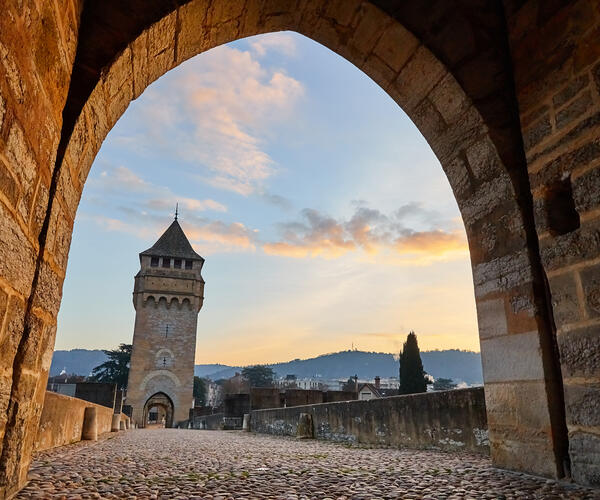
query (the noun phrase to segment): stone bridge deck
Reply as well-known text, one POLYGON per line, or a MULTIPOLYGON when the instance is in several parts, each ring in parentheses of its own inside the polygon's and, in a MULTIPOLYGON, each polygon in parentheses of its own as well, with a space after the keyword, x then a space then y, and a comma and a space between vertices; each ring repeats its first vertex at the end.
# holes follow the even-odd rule
POLYGON ((430 499, 455 498, 521 499, 532 498, 570 498, 587 499, 600 498, 600 492, 493 469, 488 458, 466 454, 451 454, 427 451, 351 447, 320 441, 306 441, 238 432, 155 429, 114 434, 96 443, 85 442, 39 453, 32 465, 29 484, 16 498, 188 498, 220 500, 262 498, 301 499, 311 498, 324 499, 426 498, 430 499))

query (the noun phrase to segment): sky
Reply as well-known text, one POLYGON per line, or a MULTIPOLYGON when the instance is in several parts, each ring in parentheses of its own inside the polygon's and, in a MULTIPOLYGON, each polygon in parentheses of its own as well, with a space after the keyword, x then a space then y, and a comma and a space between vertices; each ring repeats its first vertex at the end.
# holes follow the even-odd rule
POLYGON ((56 349, 107 349, 132 340, 135 313, 132 303, 133 278, 139 268, 138 254, 152 245, 172 221, 175 204, 179 203, 179 221, 196 251, 204 257, 205 301, 198 318, 196 363, 255 364, 302 358, 351 348, 398 353, 409 330, 415 330, 422 350, 455 348, 479 351, 472 278, 464 227, 453 195, 440 164, 417 128, 391 98, 359 69, 326 48, 298 34, 285 32, 253 37, 218 47, 181 64, 148 87, 130 106, 106 138, 92 166, 77 214, 58 321, 56 349))

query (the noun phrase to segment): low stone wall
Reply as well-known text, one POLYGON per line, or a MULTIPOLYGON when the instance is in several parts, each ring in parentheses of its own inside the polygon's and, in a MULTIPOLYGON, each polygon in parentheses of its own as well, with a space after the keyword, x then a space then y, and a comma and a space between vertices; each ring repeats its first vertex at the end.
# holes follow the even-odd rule
POLYGON ((38 451, 76 442, 81 440, 85 407, 95 407, 97 412, 98 435, 111 431, 111 425, 113 414, 113 409, 53 392, 47 391, 35 442, 35 450, 38 451))
POLYGON ((224 413, 219 413, 217 414, 199 416, 195 416, 193 420, 192 426, 194 429, 209 430, 219 430, 223 429, 223 425, 224 413))
POLYGON ((300 413, 309 413, 312 417, 314 436, 320 439, 351 443, 361 443, 413 448, 427 448, 451 451, 463 450, 485 454, 489 453, 486 412, 483 387, 391 397, 364 401, 349 401, 251 411, 251 428, 252 432, 281 435, 296 436, 300 413))

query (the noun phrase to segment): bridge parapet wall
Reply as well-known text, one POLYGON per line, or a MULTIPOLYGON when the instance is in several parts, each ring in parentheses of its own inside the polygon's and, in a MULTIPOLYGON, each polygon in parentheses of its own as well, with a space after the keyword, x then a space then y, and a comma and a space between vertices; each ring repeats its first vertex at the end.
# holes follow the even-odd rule
POLYGON ((39 451, 77 442, 82 439, 82 433, 85 408, 90 407, 96 408, 97 429, 98 435, 111 431, 111 425, 113 414, 113 409, 83 400, 47 391, 45 397, 43 409, 34 446, 35 451, 39 451))
POLYGON ((251 431, 259 433, 296 436, 300 413, 312 414, 315 438, 353 444, 372 444, 424 449, 439 449, 449 451, 467 451, 489 455, 489 446, 484 391, 482 387, 400 396, 360 401, 349 401, 251 411, 251 431))

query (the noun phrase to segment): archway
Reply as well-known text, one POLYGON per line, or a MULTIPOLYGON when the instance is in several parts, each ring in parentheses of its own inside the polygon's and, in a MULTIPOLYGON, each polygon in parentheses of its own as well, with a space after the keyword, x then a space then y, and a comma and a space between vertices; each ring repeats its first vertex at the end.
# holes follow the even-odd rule
MULTIPOLYGON (((72 45, 68 56, 75 62, 68 99, 65 91, 57 100, 64 119, 60 140, 50 141, 57 149, 55 166, 47 157, 41 164, 37 187, 32 191, 34 214, 19 215, 16 207, 1 215, 14 223, 6 238, 14 247, 28 249, 19 253, 19 267, 12 259, 3 271, 15 293, 11 295, 12 317, 5 320, 5 331, 13 340, 4 363, 12 368, 5 376, 6 429, 3 442, 3 482, 9 490, 25 479, 32 439, 25 439, 36 427, 53 339, 74 216, 87 173, 105 135, 130 103, 153 80, 186 59, 219 44, 254 34, 287 29, 302 33, 341 54, 378 82, 415 122, 436 153, 451 183, 467 229, 475 284, 493 460, 497 465, 549 475, 561 475, 567 447, 561 380, 547 288, 540 259, 517 110, 506 61, 508 49, 500 42, 498 64, 485 74, 489 79, 477 86, 477 74, 470 81, 450 57, 436 57, 429 48, 444 44, 416 22, 418 18, 398 7, 381 10, 369 2, 244 2, 210 3, 198 0, 176 7, 157 4, 142 17, 130 20, 108 60, 96 54, 99 70, 81 70, 83 53, 98 40, 80 39, 77 59, 72 45), (496 85, 501 85, 501 98, 489 99, 496 85), (498 103, 507 103, 505 115, 498 103), (31 228, 21 220, 31 220, 31 228)), ((504 30, 504 17, 486 13, 495 22, 483 24, 482 30, 504 30)), ((99 14, 84 9, 83 27, 99 14)), ((18 130, 11 135, 12 145, 23 142, 18 130)))
POLYGON ((150 422, 150 411, 155 408, 157 409, 156 416, 157 414, 157 419, 155 423, 162 425, 163 417, 164 419, 164 428, 171 428, 173 424, 174 405, 170 397, 164 393, 160 392, 154 394, 148 398, 144 406, 143 417, 143 427, 145 427, 152 422, 150 422))

